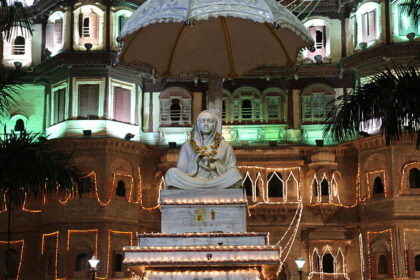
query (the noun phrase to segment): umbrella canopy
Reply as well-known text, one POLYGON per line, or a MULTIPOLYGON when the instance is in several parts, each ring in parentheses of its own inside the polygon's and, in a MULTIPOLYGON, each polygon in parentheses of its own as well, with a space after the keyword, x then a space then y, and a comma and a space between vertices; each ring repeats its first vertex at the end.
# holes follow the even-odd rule
POLYGON ((209 72, 221 77, 234 77, 239 76, 258 65, 267 64, 276 64, 280 66, 290 66, 294 65, 297 53, 301 48, 313 46, 313 40, 306 28, 288 9, 273 0, 174 0, 170 1, 154 0, 148 0, 134 12, 124 26, 121 35, 122 45, 117 62, 124 64, 147 64, 154 68, 156 73, 166 76, 195 72, 209 72))

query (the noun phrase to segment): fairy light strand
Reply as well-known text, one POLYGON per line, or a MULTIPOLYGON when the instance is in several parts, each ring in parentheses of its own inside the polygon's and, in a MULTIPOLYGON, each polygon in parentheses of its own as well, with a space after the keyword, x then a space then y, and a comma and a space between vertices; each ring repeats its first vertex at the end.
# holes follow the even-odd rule
MULTIPOLYGON (((386 230, 374 231, 368 231, 367 234, 368 257, 368 262, 371 268, 372 264, 371 255, 370 240, 370 239, 372 235, 389 234, 390 240, 391 253, 392 267, 392 274, 394 278, 395 276, 394 253, 393 244, 392 233, 392 229, 384 229, 386 230)), ((372 272, 373 271, 369 270, 369 280, 373 279, 372 278, 372 272)))
POLYGON ((55 279, 58 279, 58 261, 59 243, 59 231, 55 231, 55 232, 44 234, 42 234, 42 240, 41 251, 41 255, 44 255, 45 249, 45 239, 51 236, 55 236, 56 237, 55 256, 55 266, 54 270, 55 274, 55 279))
POLYGON ((16 280, 19 280, 20 273, 21 271, 23 261, 24 249, 24 240, 22 239, 23 240, 11 241, 0 241, 0 244, 6 244, 7 246, 8 242, 10 244, 17 244, 21 243, 21 246, 20 255, 18 268, 16 280))

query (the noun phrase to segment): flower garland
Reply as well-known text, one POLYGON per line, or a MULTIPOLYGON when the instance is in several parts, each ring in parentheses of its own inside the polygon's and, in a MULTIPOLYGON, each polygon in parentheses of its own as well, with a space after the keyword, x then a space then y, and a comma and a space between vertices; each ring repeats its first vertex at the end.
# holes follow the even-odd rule
POLYGON ((206 146, 201 147, 197 145, 197 144, 194 138, 194 132, 192 132, 191 135, 190 140, 190 144, 192 147, 196 155, 197 154, 201 155, 204 157, 208 157, 211 161, 217 154, 217 150, 220 144, 221 138, 221 134, 217 132, 213 142, 210 146, 211 150, 213 151, 207 151, 208 147, 206 146))

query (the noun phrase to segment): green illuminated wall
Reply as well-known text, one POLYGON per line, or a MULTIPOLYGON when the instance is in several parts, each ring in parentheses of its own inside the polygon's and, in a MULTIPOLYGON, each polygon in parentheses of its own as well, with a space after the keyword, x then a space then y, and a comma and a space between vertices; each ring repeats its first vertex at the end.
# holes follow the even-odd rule
MULTIPOLYGON (((0 117, 0 122, 2 126, 6 125, 7 132, 14 128, 17 120, 22 119, 25 125, 25 130, 32 132, 43 132, 44 104, 44 86, 38 85, 29 84, 25 84, 20 86, 18 95, 13 95, 16 101, 12 103, 9 107, 7 114, 4 116, 0 117)), ((0 133, 3 134, 4 133, 4 129, 2 128, 0 133)))

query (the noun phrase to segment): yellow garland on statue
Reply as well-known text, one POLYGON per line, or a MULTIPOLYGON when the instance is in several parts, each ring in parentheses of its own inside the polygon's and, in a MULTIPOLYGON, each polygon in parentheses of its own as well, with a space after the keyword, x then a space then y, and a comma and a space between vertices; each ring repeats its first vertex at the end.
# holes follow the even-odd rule
POLYGON ((212 150, 211 152, 207 152, 208 148, 207 146, 203 146, 203 147, 198 146, 194 138, 194 132, 192 132, 191 135, 190 140, 190 144, 192 147, 195 153, 211 159, 213 159, 213 157, 217 155, 217 150, 220 144, 221 138, 221 134, 217 132, 213 142, 210 146, 210 147, 212 150))

